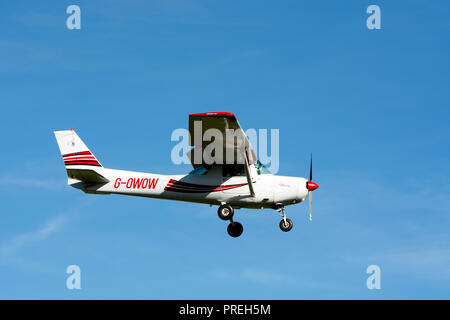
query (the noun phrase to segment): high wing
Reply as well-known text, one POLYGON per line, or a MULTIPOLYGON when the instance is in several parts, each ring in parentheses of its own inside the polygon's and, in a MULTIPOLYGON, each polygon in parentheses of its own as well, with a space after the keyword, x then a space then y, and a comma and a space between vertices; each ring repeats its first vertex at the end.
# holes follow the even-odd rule
POLYGON ((239 164, 244 165, 249 188, 251 196, 255 196, 251 166, 257 161, 257 158, 251 144, 233 113, 225 112, 210 112, 208 113, 190 114, 189 119, 190 144, 193 148, 188 154, 194 169, 199 166, 218 165, 230 165, 239 164))
POLYGON ((251 165, 257 161, 257 158, 251 144, 233 113, 225 112, 211 112, 207 113, 189 114, 189 121, 190 144, 193 148, 188 155, 194 168, 201 166, 217 164, 234 164, 251 165), (211 150, 215 146, 220 146, 221 151, 216 148, 212 153, 211 150))

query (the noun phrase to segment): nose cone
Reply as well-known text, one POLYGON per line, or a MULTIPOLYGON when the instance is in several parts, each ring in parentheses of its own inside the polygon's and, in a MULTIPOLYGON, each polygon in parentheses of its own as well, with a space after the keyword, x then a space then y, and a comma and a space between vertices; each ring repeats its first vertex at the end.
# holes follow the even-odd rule
POLYGON ((318 188, 319 186, 319 185, 311 181, 308 181, 307 184, 307 189, 310 191, 312 191, 318 188))

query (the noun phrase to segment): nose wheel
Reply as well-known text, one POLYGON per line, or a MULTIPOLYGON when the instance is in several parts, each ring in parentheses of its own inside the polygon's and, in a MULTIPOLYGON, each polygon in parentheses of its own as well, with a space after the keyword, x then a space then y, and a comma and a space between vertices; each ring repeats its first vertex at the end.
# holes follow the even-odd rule
POLYGON ((288 218, 286 216, 284 207, 280 207, 278 208, 277 209, 278 213, 283 219, 281 220, 279 225, 281 230, 284 232, 287 232, 291 230, 293 226, 293 222, 288 218))
POLYGON ((280 221, 280 229, 285 232, 287 232, 291 230, 293 226, 293 224, 291 220, 287 218, 286 217, 286 222, 284 219, 280 221))

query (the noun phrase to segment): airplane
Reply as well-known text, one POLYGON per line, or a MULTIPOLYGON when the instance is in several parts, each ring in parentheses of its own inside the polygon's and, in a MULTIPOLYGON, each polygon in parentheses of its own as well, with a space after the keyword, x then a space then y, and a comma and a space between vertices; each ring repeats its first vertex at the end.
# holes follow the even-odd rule
POLYGON ((234 220, 234 210, 242 208, 261 209, 270 208, 276 210, 282 218, 279 225, 281 231, 288 232, 293 228, 293 222, 286 216, 285 206, 301 203, 309 196, 309 217, 312 218, 312 192, 318 188, 318 184, 312 181, 312 154, 311 158, 309 179, 296 177, 274 175, 258 160, 248 139, 234 114, 229 112, 208 112, 189 115, 189 129, 191 150, 188 155, 194 169, 186 175, 168 175, 128 171, 105 168, 77 135, 74 129, 54 132, 68 176, 68 185, 90 194, 116 194, 173 200, 206 204, 219 206, 217 211, 220 219, 229 222, 227 232, 232 237, 239 237, 243 232, 242 224, 234 220), (222 149, 215 150, 209 157, 202 152, 208 145, 207 139, 200 139, 211 129, 224 134, 233 133, 231 139, 225 138, 217 140, 222 149), (217 161, 214 155, 219 154, 218 150, 227 155, 227 162, 217 161))

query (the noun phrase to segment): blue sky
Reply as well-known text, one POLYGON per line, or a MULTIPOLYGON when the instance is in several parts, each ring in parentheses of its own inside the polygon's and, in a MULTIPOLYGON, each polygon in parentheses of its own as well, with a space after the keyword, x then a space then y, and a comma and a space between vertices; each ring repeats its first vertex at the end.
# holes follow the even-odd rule
POLYGON ((283 2, 251 1, 114 1, 5 1, 0 4, 0 75, 2 156, 0 162, 0 198, 2 204, 0 230, 0 298, 89 299, 111 298, 186 299, 339 299, 450 298, 450 171, 449 56, 450 6, 448 1, 287 1, 283 2), (278 229, 279 218, 273 210, 238 210, 235 215, 245 228, 243 236, 235 240, 226 235, 226 223, 218 219, 215 207, 135 197, 87 195, 66 185, 66 173, 52 131, 74 128, 105 167, 160 173, 183 173, 192 169, 187 165, 175 166, 170 160, 172 130, 188 126, 189 112, 233 111, 244 128, 280 128, 280 175, 307 176, 309 152, 314 152, 314 179, 321 187, 314 193, 313 222, 309 223, 307 203, 287 208, 287 214, 294 222, 294 230, 284 234, 278 229), (72 3, 81 6, 82 29, 70 31, 66 28, 66 7, 72 3), (83 289, 68 291, 65 286, 67 265, 80 265, 83 289), (382 30, 367 30, 365 9, 371 4, 380 5, 382 30), (381 290, 366 289, 366 267, 373 264, 381 266, 381 290))

